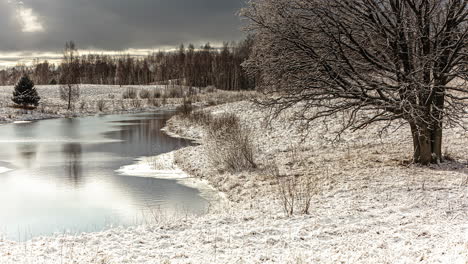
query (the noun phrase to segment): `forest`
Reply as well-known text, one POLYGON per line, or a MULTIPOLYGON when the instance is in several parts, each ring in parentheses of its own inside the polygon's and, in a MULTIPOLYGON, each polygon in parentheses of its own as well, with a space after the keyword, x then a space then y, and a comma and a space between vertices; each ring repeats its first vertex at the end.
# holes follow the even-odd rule
MULTIPOLYGON (((191 44, 186 47, 182 44, 173 51, 161 51, 139 57, 128 55, 112 56, 108 55, 92 54, 77 56, 75 61, 78 65, 79 83, 84 84, 117 85, 147 85, 151 84, 174 85, 183 85, 197 87, 214 86, 219 89, 226 90, 250 90, 255 88, 255 78, 246 74, 241 65, 249 56, 253 43, 253 38, 247 37, 246 39, 237 43, 224 43, 222 47, 213 47, 208 43, 198 48, 191 44)), ((11 68, 0 70, 0 85, 14 85, 22 75, 28 74, 36 85, 57 84, 64 84, 63 76, 64 62, 56 65, 47 61, 40 62, 36 59, 30 66, 20 65, 11 68)))

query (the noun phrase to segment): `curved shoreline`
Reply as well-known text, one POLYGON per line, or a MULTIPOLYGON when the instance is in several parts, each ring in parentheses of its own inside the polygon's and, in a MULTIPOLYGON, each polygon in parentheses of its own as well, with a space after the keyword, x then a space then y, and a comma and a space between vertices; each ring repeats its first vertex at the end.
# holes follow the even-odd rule
POLYGON ((175 180, 180 184, 197 190, 200 192, 200 196, 210 202, 220 202, 227 199, 225 194, 215 189, 208 181, 190 176, 176 165, 174 159, 174 154, 177 150, 171 152, 149 157, 141 157, 137 159, 135 164, 124 166, 115 171, 121 175, 132 177, 139 177, 160 179, 169 180, 175 180))
POLYGON ((53 115, 46 115, 48 114, 40 115, 31 115, 27 114, 25 118, 12 119, 7 121, 3 120, 0 120, 0 125, 15 124, 20 124, 29 123, 37 121, 56 119, 69 118, 78 118, 94 116, 101 115, 105 116, 108 115, 115 115, 134 114, 138 114, 147 112, 168 111, 174 111, 177 105, 168 105, 156 108, 135 109, 123 111, 94 112, 88 113, 76 112, 72 112, 68 115, 69 114, 53 115))

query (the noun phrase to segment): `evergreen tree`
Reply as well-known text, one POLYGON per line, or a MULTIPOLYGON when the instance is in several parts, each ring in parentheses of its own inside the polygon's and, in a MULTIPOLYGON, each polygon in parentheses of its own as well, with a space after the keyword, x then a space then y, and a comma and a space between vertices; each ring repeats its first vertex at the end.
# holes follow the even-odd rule
POLYGON ((41 99, 38 94, 35 88, 34 89, 34 84, 27 75, 24 75, 19 81, 16 85, 13 94, 12 101, 17 104, 21 105, 25 108, 30 105, 34 106, 38 106, 40 99, 41 99))

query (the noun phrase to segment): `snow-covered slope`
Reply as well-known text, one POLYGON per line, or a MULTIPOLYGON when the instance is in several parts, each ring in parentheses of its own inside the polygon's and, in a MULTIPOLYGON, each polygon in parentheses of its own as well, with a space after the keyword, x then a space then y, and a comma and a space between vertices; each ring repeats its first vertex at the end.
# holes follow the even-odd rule
POLYGON ((159 217, 154 225, 129 228, 118 228, 96 233, 38 238, 27 242, 0 241, 0 263, 240 263, 468 263, 468 170, 467 166, 468 142, 467 132, 457 128, 445 131, 445 147, 455 161, 441 166, 419 167, 401 162, 411 157, 411 140, 406 127, 392 134, 379 135, 379 127, 371 127, 366 130, 344 134, 338 142, 329 141, 335 137, 329 131, 339 126, 339 118, 314 125, 306 136, 301 137, 301 132, 284 119, 275 120, 268 127, 264 121, 265 114, 246 101, 218 106, 207 109, 215 113, 231 112, 237 115, 245 126, 250 127, 253 139, 258 148, 256 160, 260 166, 258 170, 236 174, 225 172, 211 165, 206 157, 202 127, 187 123, 185 119, 175 118, 169 123, 167 130, 200 138, 202 145, 186 148, 174 153, 175 164, 192 177, 203 179, 225 194, 232 201, 215 204, 207 215, 197 218, 180 215, 159 217), (310 214, 287 217, 283 212, 275 179, 269 175, 268 165, 276 164, 283 175, 314 175, 318 182, 317 194, 312 197, 310 214))

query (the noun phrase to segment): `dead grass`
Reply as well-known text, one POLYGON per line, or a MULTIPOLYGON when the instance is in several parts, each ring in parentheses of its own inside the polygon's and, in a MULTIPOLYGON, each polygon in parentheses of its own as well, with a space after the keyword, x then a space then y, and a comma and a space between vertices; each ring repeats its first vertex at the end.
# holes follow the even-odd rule
POLYGON ((214 165, 230 171, 237 172, 254 169, 257 167, 254 159, 255 153, 255 148, 249 130, 241 125, 239 120, 234 114, 223 114, 219 116, 212 117, 207 129, 205 142, 207 142, 207 153, 210 160, 214 165))
POLYGON ((151 94, 149 90, 145 89, 142 89, 139 91, 139 95, 140 99, 147 99, 151 97, 151 94))
POLYGON ((122 95, 122 98, 125 99, 136 99, 138 94, 138 92, 136 88, 127 88, 122 95))

